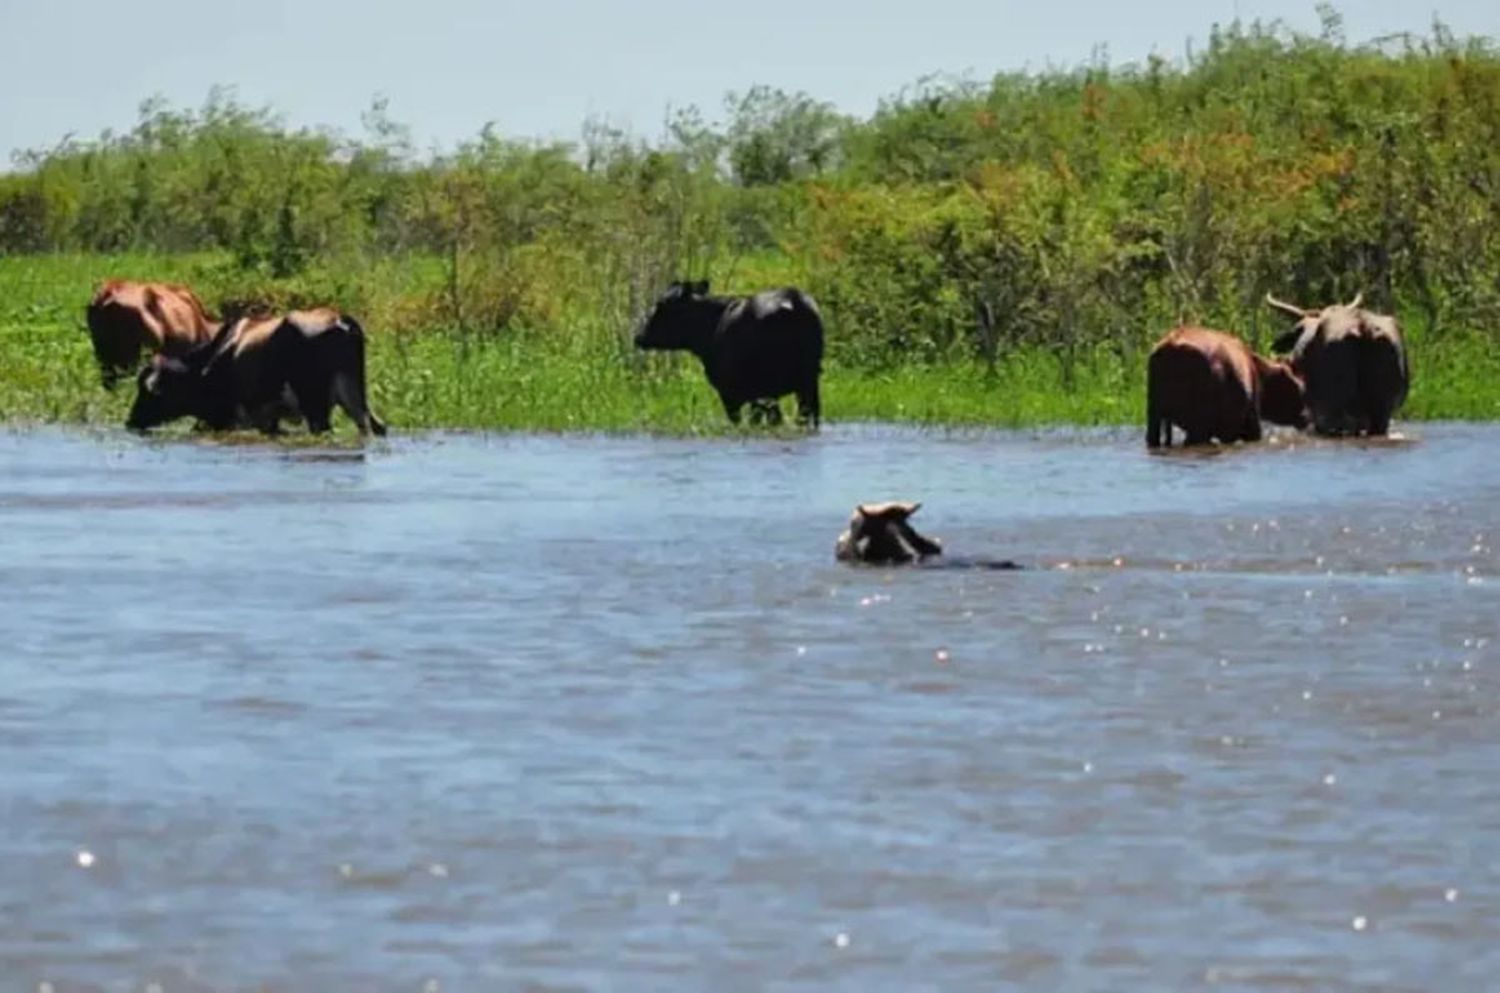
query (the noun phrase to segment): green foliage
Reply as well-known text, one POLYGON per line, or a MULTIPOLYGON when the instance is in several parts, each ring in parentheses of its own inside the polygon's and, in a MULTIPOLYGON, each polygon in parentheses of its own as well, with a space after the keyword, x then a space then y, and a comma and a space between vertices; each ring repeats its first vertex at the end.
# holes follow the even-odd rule
MULTIPOLYGON (((366 113, 361 137, 296 128, 217 89, 197 111, 147 102, 134 129, 30 152, 0 182, 0 282, 51 313, 68 291, 66 320, 10 312, 2 347, 69 348, 62 367, 81 370, 73 328, 92 284, 104 276, 180 277, 223 311, 333 303, 357 314, 373 336, 379 388, 417 423, 519 423, 616 425, 695 423, 706 388, 691 363, 635 352, 629 334, 669 279, 710 277, 722 292, 801 284, 821 302, 829 328, 830 411, 845 415, 1134 420, 1138 373, 1154 339, 1180 320, 1237 330, 1264 348, 1281 325, 1261 302, 1266 291, 1312 305, 1363 293, 1413 326, 1418 378, 1409 410, 1424 416, 1496 414, 1474 391, 1494 370, 1500 311, 1500 55, 1488 39, 1457 39, 1444 27, 1361 46, 1345 43, 1338 14, 1325 6, 1316 37, 1261 23, 1220 28, 1188 60, 1000 75, 986 82, 932 77, 885 101, 867 121, 848 120, 809 96, 760 87, 729 96, 722 124, 687 107, 651 142, 591 120, 576 143, 514 141, 489 128, 449 153, 422 157, 380 100, 366 113), (1057 386, 1067 400, 1031 402, 1026 377, 1057 386), (456 383, 483 384, 487 396, 450 397, 456 383), (585 410, 609 396, 619 409, 606 417, 585 410)), ((96 403, 59 398, 25 408, 47 416, 96 403)))
MULTIPOLYGON (((580 321, 571 335, 542 327, 513 328, 505 335, 482 335, 434 322, 400 328, 401 307, 444 283, 443 259, 413 256, 357 271, 312 270, 282 281, 247 282, 229 255, 44 255, 0 261, 0 422, 43 421, 119 426, 134 394, 128 382, 112 395, 101 389, 83 321, 83 305, 99 272, 192 282, 214 309, 238 300, 277 310, 329 301, 360 314, 369 334, 368 369, 371 398, 376 410, 399 430, 425 427, 733 433, 696 360, 681 356, 643 357, 629 350, 607 326, 580 321)), ((936 424, 1135 423, 1143 411, 1144 356, 1101 343, 1067 353, 1033 342, 1003 350, 992 367, 960 357, 872 367, 831 359, 822 380, 826 416, 834 420, 884 420, 936 424)), ((1424 418, 1500 418, 1500 355, 1486 334, 1449 332, 1435 337, 1419 320, 1407 327, 1416 360, 1416 380, 1404 414, 1424 418)), ((765 254, 746 258, 741 269, 749 283, 765 284, 785 275, 784 258, 765 254)))
POLYGON ((731 115, 725 134, 731 173, 735 181, 745 186, 771 185, 819 175, 837 164, 841 135, 848 121, 829 104, 819 102, 804 94, 791 95, 765 86, 757 86, 742 94, 730 94, 725 103, 731 115))

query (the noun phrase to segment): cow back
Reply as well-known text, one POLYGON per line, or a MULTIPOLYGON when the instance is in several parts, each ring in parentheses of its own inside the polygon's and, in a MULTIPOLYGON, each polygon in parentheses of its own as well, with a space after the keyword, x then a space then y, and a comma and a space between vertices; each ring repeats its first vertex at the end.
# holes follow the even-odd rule
POLYGON ((716 385, 727 385, 744 397, 772 397, 796 391, 820 374, 824 343, 824 332, 820 313, 812 299, 795 287, 763 292, 733 300, 725 310, 715 337, 715 362, 709 373, 716 385))

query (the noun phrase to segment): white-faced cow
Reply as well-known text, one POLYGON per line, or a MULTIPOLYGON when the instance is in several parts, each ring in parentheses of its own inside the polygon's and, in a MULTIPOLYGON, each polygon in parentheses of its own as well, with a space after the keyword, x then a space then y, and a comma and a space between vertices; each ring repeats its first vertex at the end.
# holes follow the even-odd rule
POLYGON ((1307 310, 1267 295, 1267 304, 1293 318, 1297 323, 1273 343, 1272 351, 1290 353, 1290 365, 1305 381, 1307 404, 1314 430, 1327 435, 1387 435, 1391 418, 1404 402, 1409 388, 1410 367, 1402 334, 1394 318, 1361 309, 1362 294, 1347 304, 1307 310))
POLYGON ((366 396, 364 331, 354 319, 329 308, 321 308, 274 317, 242 318, 228 322, 211 341, 180 357, 158 355, 138 375, 138 392, 127 421, 128 428, 143 431, 176 418, 193 417, 213 431, 252 426, 268 434, 279 433, 281 417, 303 417, 312 433, 329 431, 331 410, 335 402, 353 420, 360 433, 386 434, 386 427, 370 410, 366 396))
POLYGON ((825 334, 819 309, 809 295, 795 288, 783 288, 740 297, 708 295, 708 281, 673 283, 659 299, 634 340, 639 349, 689 350, 702 361, 708 380, 717 392, 731 422, 739 423, 743 405, 750 403, 754 415, 780 421, 779 398, 789 393, 797 396, 799 420, 817 426, 820 420, 819 381, 825 334))

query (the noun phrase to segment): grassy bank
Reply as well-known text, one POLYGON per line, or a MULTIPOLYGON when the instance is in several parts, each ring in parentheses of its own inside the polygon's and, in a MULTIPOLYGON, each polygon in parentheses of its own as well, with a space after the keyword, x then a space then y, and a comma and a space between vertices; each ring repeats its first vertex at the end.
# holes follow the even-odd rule
POLYGON ((1261 22, 1216 28, 1187 58, 917 82, 856 119, 811 96, 758 87, 729 98, 721 115, 683 107, 657 136, 631 135, 593 120, 573 142, 534 142, 488 129, 452 150, 421 153, 379 102, 363 117, 364 134, 290 128, 270 110, 245 107, 218 90, 198 109, 146 102, 135 125, 35 150, 0 177, 0 417, 118 422, 129 398, 102 396, 89 369, 80 308, 102 276, 185 280, 216 309, 334 304, 359 317, 371 333, 370 367, 375 404, 397 426, 724 431, 717 402, 691 359, 637 354, 628 332, 669 279, 709 277, 720 293, 791 284, 807 289, 823 307, 828 330, 827 417, 988 424, 1140 421, 1144 357, 1157 336, 1179 319, 1237 331, 1263 350, 1282 325, 1262 304, 1266 291, 1314 307, 1362 293, 1374 309, 1397 312, 1410 336, 1416 378, 1406 417, 1495 418, 1500 406, 1500 49, 1491 38, 1460 38, 1436 22, 1429 33, 1350 43, 1334 8, 1322 6, 1323 29, 1313 37, 1261 22))
MULTIPOLYGON (((627 319, 611 324, 598 315, 580 315, 573 326, 479 334, 434 327, 392 329, 409 291, 420 295, 428 260, 415 259, 402 266, 346 277, 352 286, 363 280, 389 289, 387 296, 359 291, 371 312, 359 313, 370 335, 370 388, 376 409, 398 429, 438 428, 713 433, 729 431, 715 395, 691 357, 646 356, 629 347, 627 319)), ((879 420, 947 425, 1131 424, 1142 420, 1145 351, 1159 328, 1141 327, 1137 348, 1100 347, 1072 354, 1037 344, 1000 352, 993 370, 968 358, 861 369, 831 360, 824 377, 825 416, 831 420, 879 420)), ((244 295, 245 287, 211 255, 42 255, 0 260, 0 421, 121 425, 133 391, 128 385, 112 395, 100 388, 81 313, 93 285, 104 276, 117 274, 189 280, 213 306, 244 295)), ((1416 379, 1404 417, 1478 419, 1500 418, 1500 357, 1487 336, 1453 331, 1434 338, 1415 320, 1408 323, 1416 379)), ((272 286, 260 292, 313 292, 272 286)), ((322 291, 338 295, 337 279, 322 291)))

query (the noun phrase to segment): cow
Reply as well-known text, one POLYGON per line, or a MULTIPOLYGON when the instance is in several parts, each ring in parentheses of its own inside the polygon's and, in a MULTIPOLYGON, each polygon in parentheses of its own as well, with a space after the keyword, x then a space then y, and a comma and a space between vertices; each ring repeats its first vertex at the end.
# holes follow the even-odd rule
POLYGON ((943 558, 943 548, 939 542, 919 534, 908 521, 922 504, 916 502, 890 501, 878 503, 862 503, 855 507, 845 531, 838 536, 835 547, 835 560, 854 564, 943 566, 964 569, 1018 570, 1023 567, 1012 561, 968 558, 943 558))
POLYGON ((1261 420, 1299 428, 1306 426, 1301 380, 1288 364, 1259 356, 1242 340, 1224 332, 1196 327, 1176 327, 1157 342, 1147 362, 1147 447, 1171 446, 1172 425, 1182 428, 1187 445, 1205 444, 1215 439, 1226 444, 1238 441, 1259 441, 1262 436, 1261 420))
POLYGON ((707 378, 718 394, 730 422, 739 424, 743 405, 752 404, 752 418, 780 423, 779 397, 791 393, 797 396, 799 421, 817 427, 820 421, 819 381, 824 344, 824 328, 819 310, 811 296, 792 286, 745 296, 709 296, 709 282, 673 282, 658 300, 634 340, 638 349, 688 350, 701 359, 707 378))
POLYGON ((113 390, 121 377, 134 371, 139 363, 142 352, 181 355, 213 337, 216 325, 192 290, 180 284, 130 281, 113 279, 102 283, 86 308, 86 320, 104 388, 113 390))
POLYGON ((192 416, 210 430, 252 426, 267 434, 279 434, 282 416, 304 417, 311 433, 328 432, 333 403, 338 403, 362 434, 384 435, 387 427, 370 410, 366 396, 363 328, 352 318, 328 307, 272 317, 241 318, 226 322, 212 340, 180 357, 157 355, 138 375, 137 396, 128 416, 127 427, 141 432, 179 417, 192 416))
POLYGON ((1273 342, 1272 352, 1289 353, 1291 365, 1305 381, 1308 408, 1315 432, 1327 435, 1387 435, 1392 416, 1406 399, 1410 381, 1410 366, 1402 332, 1394 318, 1362 309, 1362 293, 1347 304, 1337 304, 1318 309, 1304 309, 1266 294, 1267 305, 1292 317, 1296 324, 1273 342))

